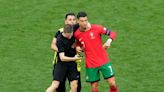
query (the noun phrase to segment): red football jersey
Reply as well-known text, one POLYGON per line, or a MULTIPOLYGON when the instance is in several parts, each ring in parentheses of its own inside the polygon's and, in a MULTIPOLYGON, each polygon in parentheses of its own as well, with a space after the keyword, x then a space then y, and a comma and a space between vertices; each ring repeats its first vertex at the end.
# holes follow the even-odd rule
POLYGON ((106 30, 104 29, 105 28, 99 25, 91 25, 91 28, 88 30, 84 32, 81 32, 78 28, 77 30, 74 34, 75 39, 80 43, 81 43, 82 47, 84 48, 85 56, 85 63, 87 68, 95 68, 101 66, 105 64, 109 61, 108 55, 104 48, 103 49, 103 45, 101 35, 104 34, 105 34, 106 30))

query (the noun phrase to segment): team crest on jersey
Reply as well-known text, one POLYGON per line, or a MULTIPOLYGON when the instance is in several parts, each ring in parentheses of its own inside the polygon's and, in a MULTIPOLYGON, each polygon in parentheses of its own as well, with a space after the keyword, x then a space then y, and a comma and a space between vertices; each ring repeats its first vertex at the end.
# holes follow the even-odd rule
POLYGON ((92 32, 90 32, 90 37, 91 39, 95 39, 94 33, 92 32))

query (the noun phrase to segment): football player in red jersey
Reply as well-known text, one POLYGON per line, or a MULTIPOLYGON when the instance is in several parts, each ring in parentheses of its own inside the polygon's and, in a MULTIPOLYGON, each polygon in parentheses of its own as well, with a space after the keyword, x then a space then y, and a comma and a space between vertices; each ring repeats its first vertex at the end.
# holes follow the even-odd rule
POLYGON ((87 14, 84 12, 79 12, 77 15, 77 22, 78 22, 80 27, 78 28, 74 34, 74 36, 77 41, 77 50, 80 52, 81 49, 82 51, 81 47, 83 48, 85 55, 86 73, 86 81, 91 83, 92 88, 92 92, 98 92, 98 83, 100 79, 100 72, 101 72, 104 78, 105 79, 106 79, 110 87, 109 91, 112 92, 118 92, 118 91, 114 75, 114 73, 110 60, 109 60, 107 52, 105 51, 110 45, 113 40, 115 40, 116 36, 116 33, 104 27, 99 25, 93 24, 87 25, 89 24, 87 14), (102 41, 101 35, 104 35, 102 34, 110 36, 109 37, 109 38, 104 45, 102 41))

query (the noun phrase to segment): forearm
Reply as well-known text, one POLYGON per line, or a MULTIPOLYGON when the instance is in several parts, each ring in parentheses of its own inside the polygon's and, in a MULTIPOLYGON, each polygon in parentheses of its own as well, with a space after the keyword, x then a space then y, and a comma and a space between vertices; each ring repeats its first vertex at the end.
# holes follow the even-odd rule
POLYGON ((77 59, 77 57, 71 57, 65 56, 64 52, 60 52, 62 53, 59 53, 59 58, 60 56, 61 61, 65 62, 76 61, 77 59))
POLYGON ((69 62, 77 60, 73 57, 62 56, 64 57, 60 57, 61 61, 65 62, 69 62))

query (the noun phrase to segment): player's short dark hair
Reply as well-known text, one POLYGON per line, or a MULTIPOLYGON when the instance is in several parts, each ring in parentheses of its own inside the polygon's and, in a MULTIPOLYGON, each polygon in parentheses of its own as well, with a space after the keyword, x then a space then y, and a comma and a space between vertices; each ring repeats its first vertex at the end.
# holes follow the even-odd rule
POLYGON ((72 16, 76 16, 75 13, 70 12, 69 14, 68 12, 65 16, 65 19, 67 19, 67 17, 71 15, 72 16))
POLYGON ((87 15, 87 13, 82 11, 83 12, 78 12, 77 17, 78 20, 80 17, 86 17, 87 15))
POLYGON ((64 33, 72 33, 73 31, 73 26, 68 24, 65 24, 64 27, 64 33))

